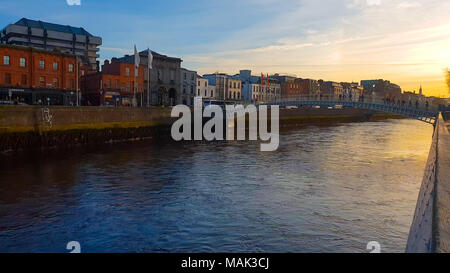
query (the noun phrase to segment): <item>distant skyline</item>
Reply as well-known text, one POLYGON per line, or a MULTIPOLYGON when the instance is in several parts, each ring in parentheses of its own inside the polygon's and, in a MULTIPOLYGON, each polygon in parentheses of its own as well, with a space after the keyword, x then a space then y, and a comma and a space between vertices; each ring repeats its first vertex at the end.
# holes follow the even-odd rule
POLYGON ((148 47, 158 52, 183 59, 183 67, 196 70, 200 74, 218 71, 233 74, 242 69, 251 69, 256 75, 269 73, 292 74, 298 77, 347 82, 382 78, 398 84, 406 91, 418 91, 421 84, 426 95, 449 96, 445 79, 445 69, 450 66, 450 1, 436 0, 285 0, 281 1, 269 0, 216 1, 208 0, 185 1, 177 0, 156 1, 82 0, 79 6, 76 1, 56 0, 41 1, 23 0, 2 0, 0 7, 0 27, 16 22, 23 17, 62 24, 82 27, 93 34, 104 38, 100 53, 100 61, 125 54, 132 54, 135 43, 140 51, 148 47))

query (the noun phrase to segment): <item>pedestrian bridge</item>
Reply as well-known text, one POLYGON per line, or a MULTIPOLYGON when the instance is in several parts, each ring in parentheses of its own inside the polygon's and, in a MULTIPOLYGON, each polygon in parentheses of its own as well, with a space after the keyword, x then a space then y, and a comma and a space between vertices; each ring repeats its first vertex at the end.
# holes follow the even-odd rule
POLYGON ((285 107, 293 106, 302 107, 307 106, 312 107, 316 106, 325 107, 345 107, 358 108, 376 111, 380 112, 396 114, 409 118, 416 119, 420 121, 435 125, 437 119, 438 113, 427 109, 422 109, 419 107, 415 108, 411 106, 404 105, 400 105, 393 103, 389 104, 384 102, 345 101, 343 100, 312 100, 292 99, 294 100, 286 99, 288 100, 283 100, 266 103, 264 104, 269 105, 279 105, 285 107))

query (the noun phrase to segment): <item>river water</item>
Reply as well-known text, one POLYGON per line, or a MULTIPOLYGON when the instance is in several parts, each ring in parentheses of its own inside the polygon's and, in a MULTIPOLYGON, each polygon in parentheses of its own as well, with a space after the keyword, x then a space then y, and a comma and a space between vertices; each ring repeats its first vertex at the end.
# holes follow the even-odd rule
POLYGON ((404 250, 432 137, 432 126, 413 120, 388 120, 376 122, 344 123, 326 126, 308 126, 282 131, 278 152, 260 152, 258 142, 206 142, 162 143, 140 142, 81 148, 67 151, 48 151, 44 153, 0 156, 0 252, 69 252, 66 248, 68 241, 79 241, 82 252, 367 252, 366 246, 369 241, 380 242, 382 252, 400 252, 404 250))

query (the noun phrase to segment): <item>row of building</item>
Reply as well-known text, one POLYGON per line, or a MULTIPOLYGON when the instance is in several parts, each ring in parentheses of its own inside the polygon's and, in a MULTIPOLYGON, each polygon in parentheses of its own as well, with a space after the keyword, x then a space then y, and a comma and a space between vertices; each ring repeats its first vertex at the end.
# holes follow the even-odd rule
POLYGON ((306 96, 312 99, 329 98, 359 101, 364 98, 398 98, 406 96, 413 99, 420 99, 423 94, 402 93, 401 87, 386 80, 364 80, 359 83, 348 83, 299 78, 285 75, 252 75, 251 70, 242 70, 237 74, 216 73, 200 75, 195 71, 182 68, 182 59, 168 56, 151 51, 152 61, 149 69, 149 50, 139 52, 139 58, 133 55, 127 55, 107 60, 100 66, 98 59, 99 46, 103 43, 101 37, 94 36, 82 28, 49 23, 23 18, 17 22, 6 26, 0 33, 0 102, 9 102, 29 104, 72 105, 97 105, 130 106, 135 103, 139 106, 156 105, 172 105, 181 104, 192 105, 195 96, 201 96, 207 100, 220 100, 229 102, 254 103, 262 103, 287 99, 293 99, 306 96), (139 64, 135 64, 135 60, 139 60, 139 64))

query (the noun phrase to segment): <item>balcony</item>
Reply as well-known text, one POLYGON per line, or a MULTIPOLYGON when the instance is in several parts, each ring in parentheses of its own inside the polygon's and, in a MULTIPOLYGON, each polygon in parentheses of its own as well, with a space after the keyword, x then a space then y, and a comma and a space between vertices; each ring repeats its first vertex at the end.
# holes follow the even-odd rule
POLYGON ((94 54, 96 53, 89 52, 88 55, 89 58, 99 58, 100 57, 99 54, 94 54))
POLYGON ((10 37, 8 40, 9 43, 20 42, 28 43, 28 39, 27 38, 17 37, 10 37))

